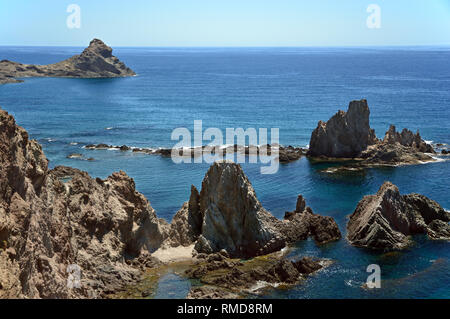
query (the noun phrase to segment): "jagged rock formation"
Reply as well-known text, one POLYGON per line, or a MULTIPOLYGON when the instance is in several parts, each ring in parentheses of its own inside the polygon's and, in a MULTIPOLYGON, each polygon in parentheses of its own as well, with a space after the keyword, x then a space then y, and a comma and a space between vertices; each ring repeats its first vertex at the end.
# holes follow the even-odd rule
POLYGON ((408 129, 404 128, 401 133, 396 132, 396 129, 394 125, 391 125, 389 129, 386 133, 382 143, 387 144, 394 144, 398 143, 403 146, 409 147, 423 153, 435 153, 432 146, 424 141, 421 137, 419 131, 415 134, 408 129))
POLYGON ((370 128, 369 121, 370 112, 366 100, 351 101, 347 112, 340 111, 336 114, 326 123, 320 121, 317 127, 312 133, 310 143, 310 148, 308 155, 313 157, 330 158, 352 158, 359 162, 355 164, 351 164, 352 167, 368 167, 378 165, 416 164, 421 162, 435 160, 425 153, 435 153, 432 146, 428 144, 423 140, 418 131, 415 135, 407 129, 403 129, 401 133, 396 132, 395 126, 391 125, 383 140, 376 139, 374 130, 370 128))
POLYGON ((0 293, 0 297, 65 298, 101 297, 128 283, 139 280, 142 267, 155 264, 149 253, 155 250, 167 236, 167 229, 161 226, 152 207, 142 194, 136 192, 133 180, 123 172, 115 173, 105 180, 90 178, 88 174, 75 169, 59 167, 50 172, 47 167, 48 162, 37 142, 29 139, 27 132, 16 124, 13 117, 4 111, 0 110, 0 293), (72 264, 79 265, 81 272, 81 288, 71 288, 67 286, 68 273, 66 268, 72 264), (64 177, 71 179, 65 182, 60 179, 64 177))
POLYGON ((370 111, 366 100, 364 100, 350 102, 347 113, 340 110, 330 119, 325 123, 320 120, 317 127, 312 133, 310 143, 310 148, 308 154, 311 156, 322 156, 340 158, 351 158, 356 157, 359 153, 367 148, 367 146, 375 144, 377 141, 374 130, 370 128, 369 121, 370 111))
POLYGON ((214 253, 224 249, 233 257, 246 258, 263 255, 280 250, 287 245, 312 236, 318 244, 322 244, 339 239, 341 235, 336 223, 331 217, 326 217, 314 214, 306 205, 301 195, 299 198, 296 211, 289 213, 293 216, 282 221, 276 218, 262 207, 250 182, 239 165, 228 161, 221 161, 213 164, 205 175, 200 193, 192 186, 190 199, 175 215, 170 226, 169 237, 164 243, 163 247, 189 246, 195 243, 195 251, 201 253, 214 253))
POLYGON ((341 237, 340 231, 336 223, 332 217, 314 214, 312 210, 309 206, 306 206, 306 202, 302 195, 299 195, 297 200, 296 209, 292 212, 286 212, 284 217, 285 221, 281 227, 283 235, 287 242, 292 243, 300 240, 304 240, 311 236, 319 244, 324 244, 333 241, 339 240, 341 237))
POLYGON ((205 176, 200 194, 200 208, 203 218, 202 231, 195 247, 198 252, 211 253, 225 248, 231 256, 251 257, 266 254, 281 249, 285 244, 276 227, 278 220, 263 208, 256 196, 254 189, 239 165, 224 161, 212 165, 205 176))
POLYGON ((389 182, 385 182, 380 188, 376 195, 369 195, 364 197, 358 204, 355 210, 351 216, 347 225, 347 237, 352 245, 369 248, 386 250, 401 249, 407 246, 409 242, 408 235, 427 233, 430 238, 450 240, 450 226, 448 223, 450 220, 450 213, 445 211, 438 203, 422 195, 417 194, 401 195, 397 187, 389 182))
POLYGON ((7 83, 16 83, 22 81, 15 78, 32 77, 63 77, 86 78, 106 78, 133 76, 136 74, 116 57, 112 55, 112 49, 99 39, 93 39, 85 50, 80 54, 60 62, 47 65, 32 65, 19 63, 6 60, 0 61, 0 84, 7 83))

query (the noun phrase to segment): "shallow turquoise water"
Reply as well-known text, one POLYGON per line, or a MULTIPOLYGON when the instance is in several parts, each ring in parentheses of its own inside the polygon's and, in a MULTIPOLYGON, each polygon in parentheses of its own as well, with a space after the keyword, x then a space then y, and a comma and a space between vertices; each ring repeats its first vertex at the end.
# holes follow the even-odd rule
MULTIPOLYGON (((93 176, 105 177, 121 168, 135 179, 139 191, 145 194, 159 215, 169 220, 188 198, 191 183, 199 187, 209 164, 174 164, 170 159, 128 152, 82 149, 83 145, 91 143, 153 147, 173 147, 170 135, 175 127, 193 128, 193 120, 202 119, 204 127, 280 128, 280 144, 306 146, 318 120, 326 120, 339 109, 345 109, 351 99, 367 98, 371 109, 371 124, 380 138, 391 124, 420 131, 424 139, 450 144, 450 58, 450 51, 444 48, 324 49, 212 49, 118 48, 113 51, 117 56, 138 73, 138 77, 119 79, 26 79, 24 83, 0 86, 0 106, 8 111, 42 144, 52 166, 63 164, 86 170, 93 176), (69 153, 81 153, 94 158, 93 162, 65 158, 69 153)), ((337 260, 332 266, 312 277, 305 283, 290 291, 275 291, 271 297, 304 298, 396 297, 403 298, 450 298, 450 247, 448 243, 426 241, 420 236, 415 247, 392 257, 351 247, 344 240, 319 248, 309 241, 300 244, 291 256, 313 255, 337 260), (367 276, 365 269, 371 263, 381 264, 384 287, 374 292, 359 288, 367 276)), ((389 180, 397 185, 402 193, 419 192, 450 208, 449 190, 450 161, 393 168, 369 169, 362 173, 326 174, 319 171, 324 165, 312 165, 307 158, 281 166, 276 175, 261 175, 257 164, 242 164, 263 205, 277 217, 294 208, 297 195, 303 194, 315 212, 335 218, 344 235, 346 219, 363 195, 375 193, 384 180, 389 180)), ((0 58, 39 64, 55 62, 80 52, 81 48, 34 48, 0 47, 0 58)), ((187 282, 179 282, 174 274, 161 284, 157 297, 181 296, 188 288, 187 282)))

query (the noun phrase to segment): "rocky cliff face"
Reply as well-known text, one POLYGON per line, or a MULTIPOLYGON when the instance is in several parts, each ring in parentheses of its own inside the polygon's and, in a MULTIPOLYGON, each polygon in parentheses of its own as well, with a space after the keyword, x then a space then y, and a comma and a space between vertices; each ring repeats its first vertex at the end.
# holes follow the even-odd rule
POLYGON ((407 246, 409 242, 409 235, 425 233, 432 239, 439 239, 450 240, 450 226, 448 223, 450 220, 450 213, 446 212, 438 203, 422 195, 417 194, 401 195, 397 187, 389 182, 385 182, 380 188, 376 195, 369 195, 364 197, 358 204, 354 212, 350 217, 347 227, 348 232, 347 237, 352 245, 369 248, 386 250, 401 249, 407 246))
POLYGON ((0 61, 0 84, 21 82, 14 78, 30 77, 64 77, 87 78, 106 78, 132 76, 136 74, 116 57, 112 55, 112 49, 99 39, 93 39, 85 50, 80 54, 63 61, 57 63, 46 65, 32 65, 19 63, 6 60, 0 61))
POLYGON ((140 267, 150 266, 156 262, 148 254, 156 249, 167 236, 167 230, 161 225, 149 203, 142 194, 136 192, 133 180, 122 172, 116 173, 104 180, 90 178, 88 174, 74 169, 60 167, 48 172, 46 159, 39 144, 29 138, 25 130, 17 125, 12 117, 0 109, 0 266, 0 297, 59 298, 100 297, 128 283, 138 280, 141 272, 140 267), (81 288, 70 288, 67 284, 69 265, 77 265, 81 271, 81 288), (66 182, 61 181, 62 177, 68 178, 66 182))
POLYGON ((370 128, 369 119, 370 111, 366 100, 350 102, 347 112, 341 111, 337 113, 329 120, 325 123, 320 120, 317 127, 312 133, 310 143, 309 155, 314 156, 323 156, 341 158, 351 158, 355 157, 369 145, 375 144, 377 141, 374 130, 370 128))
POLYGON ((326 123, 320 121, 317 127, 312 133, 310 143, 310 148, 308 155, 315 157, 336 158, 352 158, 360 160, 357 166, 362 167, 366 166, 381 165, 413 164, 425 161, 432 161, 434 158, 424 153, 434 153, 433 147, 425 142, 421 137, 419 133, 414 134, 407 129, 403 129, 401 133, 396 132, 395 126, 391 125, 383 140, 377 140, 374 130, 370 128, 369 121, 370 112, 366 100, 360 101, 351 101, 347 112, 340 111, 335 115, 326 123))

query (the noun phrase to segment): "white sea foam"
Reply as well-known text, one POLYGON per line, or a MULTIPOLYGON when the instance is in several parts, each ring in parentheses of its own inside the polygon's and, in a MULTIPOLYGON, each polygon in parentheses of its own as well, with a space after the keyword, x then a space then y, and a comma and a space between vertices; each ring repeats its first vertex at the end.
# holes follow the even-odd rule
POLYGON ((273 287, 275 288, 279 286, 281 284, 279 283, 270 283, 266 281, 257 281, 256 284, 249 288, 249 291, 252 292, 256 292, 261 289, 268 287, 273 287))

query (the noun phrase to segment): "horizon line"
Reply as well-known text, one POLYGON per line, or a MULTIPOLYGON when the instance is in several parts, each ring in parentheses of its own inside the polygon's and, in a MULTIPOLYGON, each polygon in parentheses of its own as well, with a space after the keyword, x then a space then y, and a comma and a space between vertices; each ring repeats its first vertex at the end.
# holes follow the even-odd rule
MULTIPOLYGON (((267 46, 261 45, 251 45, 247 46, 235 45, 209 45, 185 45, 187 46, 179 45, 110 45, 105 42, 105 44, 113 48, 370 48, 411 47, 450 47, 450 43, 436 44, 394 44, 372 45, 281 45, 277 46, 271 45, 267 46)), ((84 45, 44 45, 0 44, 0 47, 72 47, 77 48, 82 47, 86 47, 90 44, 84 45)))

